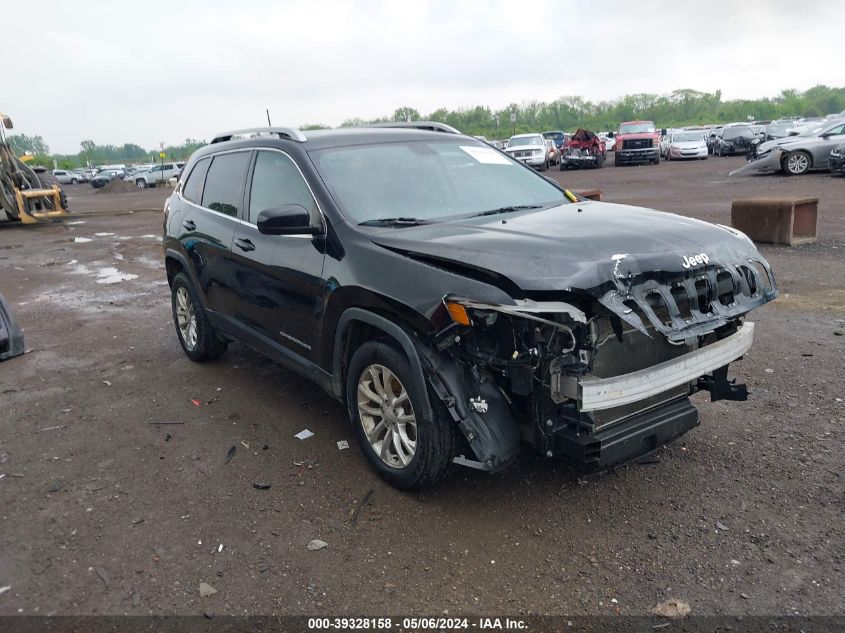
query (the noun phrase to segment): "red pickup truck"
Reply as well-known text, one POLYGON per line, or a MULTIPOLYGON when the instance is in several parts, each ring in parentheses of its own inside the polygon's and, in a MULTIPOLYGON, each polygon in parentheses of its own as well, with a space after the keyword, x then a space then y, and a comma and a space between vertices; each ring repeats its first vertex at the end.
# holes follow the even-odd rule
POLYGON ((660 160, 659 147, 660 134, 656 129, 654 123, 650 121, 631 121, 621 123, 615 136, 615 165, 638 163, 650 163, 658 164, 660 160))

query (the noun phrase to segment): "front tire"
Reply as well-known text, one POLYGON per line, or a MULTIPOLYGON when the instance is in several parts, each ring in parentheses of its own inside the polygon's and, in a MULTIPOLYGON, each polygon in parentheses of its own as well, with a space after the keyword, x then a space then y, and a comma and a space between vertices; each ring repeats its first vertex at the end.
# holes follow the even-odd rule
POLYGON ((142 190, 147 188, 147 184, 145 180, 143 179, 137 179, 135 183, 138 189, 142 189, 142 190))
POLYGON ((812 160, 809 154, 803 151, 795 151, 789 153, 783 161, 783 171, 788 175, 802 175, 808 172, 812 164, 812 160))
POLYGON ((364 343, 352 356, 346 378, 346 397, 349 416, 357 439, 368 461, 384 480, 398 489, 416 489, 433 486, 447 473, 456 452, 457 428, 446 415, 441 404, 434 397, 430 398, 426 384, 417 380, 406 357, 391 346, 378 341, 364 343))
POLYGON ((70 182, 70 184, 77 185, 75 184, 79 184, 79 180, 76 178, 72 178, 70 182))
POLYGON ((211 324, 199 299, 198 294, 189 278, 184 272, 180 272, 174 277, 171 287, 171 295, 172 313, 179 341, 186 355, 195 362, 203 362, 217 359, 225 353, 229 342, 221 338, 211 324))

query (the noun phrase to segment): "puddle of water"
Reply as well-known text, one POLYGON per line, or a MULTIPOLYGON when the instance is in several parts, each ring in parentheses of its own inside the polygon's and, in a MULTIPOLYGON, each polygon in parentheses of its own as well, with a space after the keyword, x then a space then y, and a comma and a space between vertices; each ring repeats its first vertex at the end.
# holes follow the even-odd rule
POLYGON ((75 221, 67 222, 64 224, 69 225, 82 225, 86 223, 86 222, 82 220, 79 220, 75 221))
POLYGON ((112 284, 134 279, 138 278, 138 275, 129 273, 122 273, 117 268, 111 267, 107 267, 99 270, 97 272, 98 279, 96 281, 100 284, 112 284))
POLYGON ((77 237, 73 239, 75 243, 85 243, 90 242, 93 240, 90 238, 81 237, 77 237))
POLYGON ((108 232, 98 232, 94 234, 94 235, 98 237, 103 237, 116 235, 114 233, 108 232))
POLYGON ((138 263, 151 268, 155 269, 159 269, 164 268, 164 264, 159 258, 155 258, 144 255, 140 255, 132 259, 132 263, 138 263))
POLYGON ((78 263, 78 260, 74 259, 71 259, 67 264, 68 266, 73 265, 78 263))

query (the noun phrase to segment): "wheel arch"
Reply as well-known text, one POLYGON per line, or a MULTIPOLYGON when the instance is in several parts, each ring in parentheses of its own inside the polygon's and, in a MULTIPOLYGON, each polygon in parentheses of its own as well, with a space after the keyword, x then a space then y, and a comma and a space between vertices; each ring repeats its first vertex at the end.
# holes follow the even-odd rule
MULTIPOLYGON (((340 399, 345 400, 344 388, 348 366, 354 352, 362 343, 371 340, 383 339, 397 346, 405 354, 415 380, 422 384, 427 384, 421 361, 412 337, 404 328, 380 314, 358 307, 352 307, 345 310, 338 320, 334 337, 331 386, 334 395, 340 399)), ((429 402, 425 402, 423 415, 430 417, 432 413, 429 402)))
POLYGON ((194 272, 187 259, 183 254, 168 247, 165 251, 165 267, 167 276, 168 286, 172 288, 173 280, 177 274, 181 272, 185 273, 193 284, 204 307, 205 307, 205 298, 194 272))

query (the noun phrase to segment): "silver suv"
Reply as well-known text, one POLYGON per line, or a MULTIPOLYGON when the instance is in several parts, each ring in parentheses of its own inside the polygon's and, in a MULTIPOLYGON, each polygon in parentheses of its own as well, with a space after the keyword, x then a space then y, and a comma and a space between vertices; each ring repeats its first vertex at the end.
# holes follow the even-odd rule
POLYGON ((185 163, 179 162, 177 163, 165 163, 156 165, 145 171, 134 174, 133 178, 136 185, 139 189, 144 189, 151 186, 161 185, 168 182, 170 178, 177 177, 185 163))

